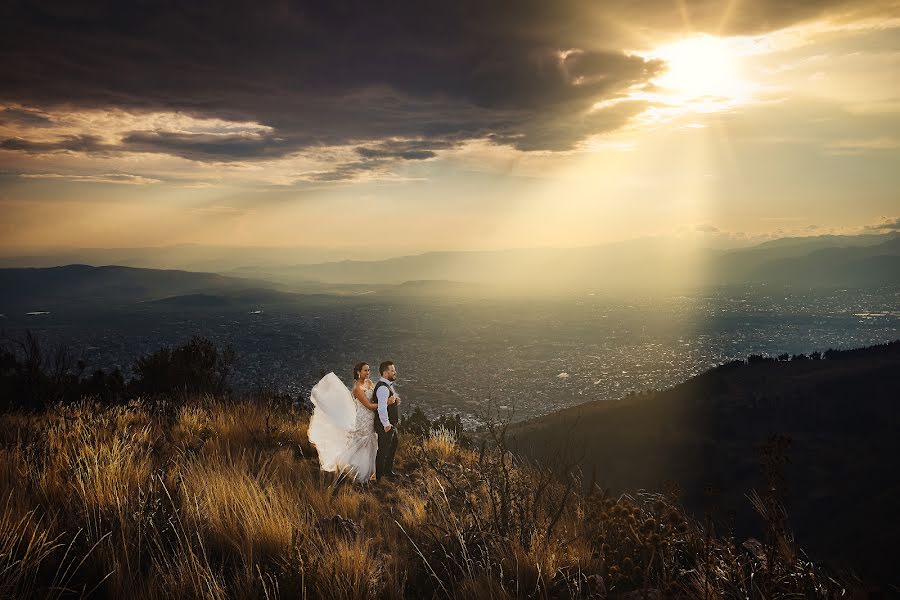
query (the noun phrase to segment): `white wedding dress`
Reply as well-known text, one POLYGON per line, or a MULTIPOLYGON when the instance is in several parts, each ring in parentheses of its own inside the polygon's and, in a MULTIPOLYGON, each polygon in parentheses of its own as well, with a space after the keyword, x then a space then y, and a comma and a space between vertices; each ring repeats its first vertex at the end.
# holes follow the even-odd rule
MULTIPOLYGON (((308 439, 317 449, 321 470, 344 473, 358 483, 368 482, 374 473, 378 441, 374 426, 375 412, 362 405, 352 394, 338 377, 332 372, 323 377, 311 390, 311 400, 315 408, 308 427, 308 439)), ((367 399, 371 400, 373 390, 367 390, 365 394, 367 399)))

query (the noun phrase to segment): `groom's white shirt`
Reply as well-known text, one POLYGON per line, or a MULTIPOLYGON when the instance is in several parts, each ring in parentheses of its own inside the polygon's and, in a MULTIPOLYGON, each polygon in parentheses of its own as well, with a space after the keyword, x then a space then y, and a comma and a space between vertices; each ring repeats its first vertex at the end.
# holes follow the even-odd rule
POLYGON ((383 377, 381 377, 379 381, 387 384, 387 386, 379 387, 376 393, 378 416, 383 426, 387 426, 390 425, 387 408, 387 402, 391 392, 394 392, 393 386, 393 382, 383 377))

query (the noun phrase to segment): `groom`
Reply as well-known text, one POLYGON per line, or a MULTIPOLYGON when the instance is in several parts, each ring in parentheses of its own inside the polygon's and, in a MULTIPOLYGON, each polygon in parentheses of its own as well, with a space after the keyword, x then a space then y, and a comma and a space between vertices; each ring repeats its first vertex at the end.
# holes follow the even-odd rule
POLYGON ((392 361, 385 361, 380 364, 379 369, 381 376, 374 389, 374 395, 376 399, 378 417, 374 422, 375 429, 378 435, 378 447, 376 457, 376 482, 384 476, 391 478, 396 475, 393 470, 393 463, 398 443, 398 435, 396 429, 399 419, 398 405, 400 400, 394 391, 393 384, 396 378, 396 367, 392 361), (390 397, 394 397, 395 402, 389 402, 390 397))

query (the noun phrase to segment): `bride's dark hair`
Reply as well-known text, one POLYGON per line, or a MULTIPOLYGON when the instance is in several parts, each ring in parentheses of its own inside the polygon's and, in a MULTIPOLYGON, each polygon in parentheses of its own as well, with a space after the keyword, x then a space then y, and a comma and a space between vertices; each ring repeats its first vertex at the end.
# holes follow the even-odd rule
POLYGON ((353 371, 353 380, 356 381, 358 380, 362 369, 365 366, 369 364, 365 362, 359 362, 354 366, 353 371))

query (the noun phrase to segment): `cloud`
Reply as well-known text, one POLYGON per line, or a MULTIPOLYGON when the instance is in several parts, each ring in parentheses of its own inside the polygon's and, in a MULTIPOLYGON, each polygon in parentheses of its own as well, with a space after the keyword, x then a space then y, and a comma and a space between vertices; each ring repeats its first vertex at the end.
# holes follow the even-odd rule
POLYGON ((900 231, 900 217, 892 218, 884 217, 883 221, 877 224, 866 226, 864 229, 868 231, 884 231, 888 232, 893 231, 900 231))
POLYGON ((160 153, 198 161, 223 162, 252 159, 278 158, 296 151, 296 147, 283 138, 279 138, 270 134, 234 134, 192 133, 165 131, 138 131, 129 133, 123 137, 119 147, 121 151, 160 153))
POLYGON ((583 140, 587 132, 603 133, 616 130, 627 124, 629 120, 642 112, 649 106, 648 102, 641 100, 622 100, 603 108, 585 107, 576 102, 572 102, 549 109, 525 123, 513 133, 492 133, 490 138, 497 142, 508 144, 522 151, 564 151, 574 149, 579 141, 583 140))
POLYGON ((72 135, 53 141, 33 141, 17 137, 0 140, 0 149, 25 152, 32 154, 40 154, 56 152, 106 153, 117 148, 105 143, 98 137, 93 135, 72 135))
POLYGON ((435 140, 388 140, 372 146, 362 146, 355 149, 360 156, 367 159, 384 158, 393 158, 405 160, 425 160, 437 156, 436 150, 446 149, 454 146, 455 142, 435 140))
MULTIPOLYGON (((589 136, 620 126, 623 121, 584 117, 595 101, 616 96, 636 83, 647 82, 662 64, 612 49, 604 36, 614 30, 601 19, 585 19, 591 5, 563 0, 557 4, 534 0, 492 3, 463 0, 434 7, 415 2, 398 2, 390 12, 375 4, 289 3, 243 2, 222 9, 218 3, 199 1, 178 9, 154 3, 124 13, 116 3, 98 1, 76 12, 60 3, 16 4, 4 9, 0 58, 0 101, 24 107, 32 115, 66 109, 180 113, 196 117, 258 123, 272 129, 255 137, 213 135, 165 129, 136 131, 123 138, 119 150, 164 153, 200 161, 259 160, 324 146, 357 145, 363 158, 427 159, 443 144, 486 138, 525 149, 568 149, 589 136), (378 144, 393 138, 423 140, 422 147, 395 152, 378 144)), ((22 140, 5 149, 33 152, 75 148, 72 141, 56 143, 22 140)), ((107 151, 101 146, 80 145, 78 152, 107 151)))
MULTIPOLYGON (((13 104, 0 117, 23 127, 54 127, 54 111, 124 111, 130 114, 159 113, 259 125, 256 132, 205 132, 168 127, 136 128, 115 144, 90 133, 53 141, 29 134, 3 140, 2 149, 23 152, 152 152, 206 162, 260 161, 328 147, 353 146, 362 159, 422 160, 434 157, 440 149, 470 140, 488 140, 524 151, 569 151, 593 136, 621 128, 647 106, 631 100, 592 111, 597 102, 626 98, 629 90, 648 84, 665 66, 623 49, 686 31, 735 34, 758 33, 814 19, 850 20, 897 13, 897 0, 822 0, 731 2, 704 0, 634 2, 615 0, 599 5, 587 0, 461 0, 436 4, 400 0, 388 10, 377 3, 235 1, 225 6, 209 0, 181 4, 147 3, 127 12, 116 2, 96 0, 74 7, 62 1, 47 0, 33 3, 13 3, 0 10, 0 103, 13 104), (395 147, 394 139, 419 140, 405 148, 395 147)), ((345 170, 366 169, 364 161, 345 170)))
POLYGON ((307 172, 298 176, 296 181, 315 182, 329 182, 356 181, 364 179, 373 180, 410 181, 412 179, 399 176, 390 169, 396 164, 394 158, 377 158, 343 163, 331 169, 307 172))
POLYGON ((53 125, 53 120, 47 115, 41 111, 25 109, 18 107, 5 107, 0 113, 0 124, 7 124, 9 123, 31 127, 47 127, 53 125))
POLYGON ((94 183, 104 183, 134 185, 146 185, 160 183, 162 180, 131 174, 117 173, 94 175, 79 175, 48 173, 37 173, 35 174, 20 174, 19 177, 30 179, 57 179, 75 182, 94 183))

